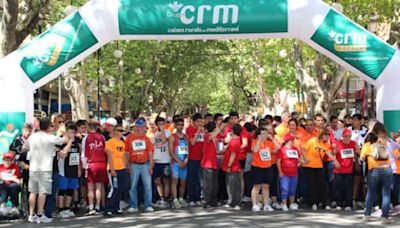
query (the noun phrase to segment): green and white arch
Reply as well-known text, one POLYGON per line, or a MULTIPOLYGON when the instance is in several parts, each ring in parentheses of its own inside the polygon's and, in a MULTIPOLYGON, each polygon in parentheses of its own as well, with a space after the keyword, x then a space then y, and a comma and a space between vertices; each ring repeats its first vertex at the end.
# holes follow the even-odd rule
POLYGON ((395 95, 400 85, 398 74, 400 70, 400 53, 320 0, 154 0, 91 0, 75 13, 61 21, 28 44, 0 60, 0 131, 8 131, 4 127, 8 123, 12 123, 19 128, 20 122, 32 120, 33 114, 33 91, 62 74, 67 68, 71 67, 107 43, 114 40, 147 40, 151 39, 160 40, 221 39, 271 38, 298 38, 341 65, 379 88, 377 99, 377 117, 391 129, 400 129, 400 122, 395 120, 400 118, 400 100, 395 95))

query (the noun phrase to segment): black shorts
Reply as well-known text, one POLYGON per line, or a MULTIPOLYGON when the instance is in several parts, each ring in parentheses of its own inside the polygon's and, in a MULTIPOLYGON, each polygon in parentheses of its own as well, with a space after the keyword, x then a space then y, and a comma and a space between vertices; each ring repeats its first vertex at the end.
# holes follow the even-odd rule
POLYGON ((153 177, 156 178, 160 177, 163 178, 169 178, 171 175, 171 167, 169 163, 166 164, 156 163, 154 167, 154 172, 153 177))
POLYGON ((244 170, 245 169, 246 159, 242 160, 239 160, 240 166, 241 166, 241 170, 244 170))
POLYGON ((251 169, 251 176, 253 184, 253 185, 266 184, 271 184, 272 180, 272 169, 270 168, 260 168, 252 166, 251 169))

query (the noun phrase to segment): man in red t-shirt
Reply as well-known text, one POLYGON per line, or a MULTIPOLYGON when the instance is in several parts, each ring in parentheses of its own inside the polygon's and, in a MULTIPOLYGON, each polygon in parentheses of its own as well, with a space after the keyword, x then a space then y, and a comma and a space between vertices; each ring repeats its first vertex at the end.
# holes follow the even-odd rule
POLYGON ((82 144, 82 161, 83 165, 86 170, 87 185, 88 185, 87 193, 89 206, 89 215, 93 215, 100 212, 100 204, 101 204, 104 192, 104 184, 108 183, 107 164, 107 155, 105 151, 105 140, 104 136, 98 133, 97 130, 99 124, 95 122, 90 122, 88 125, 89 134, 83 139, 82 144), (94 198, 96 198, 96 205, 94 205, 94 198))
POLYGON ((351 140, 352 132, 350 129, 344 129, 342 138, 344 139, 336 141, 336 146, 333 151, 340 166, 335 166, 334 170, 335 188, 336 197, 337 201, 337 205, 336 209, 339 210, 344 207, 346 211, 351 211, 352 207, 353 200, 352 196, 353 192, 353 175, 354 159, 356 154, 360 155, 360 149, 355 141, 351 140))
POLYGON ((127 137, 125 141, 125 147, 126 151, 129 155, 130 159, 129 160, 130 164, 131 178, 130 201, 130 207, 128 210, 130 213, 138 211, 137 188, 137 184, 141 176, 144 188, 144 204, 146 212, 153 212, 154 210, 152 207, 152 183, 151 177, 153 173, 154 164, 153 155, 154 149, 153 145, 151 141, 146 135, 146 122, 144 118, 138 118, 135 122, 135 128, 134 132, 127 137))
POLYGON ((239 124, 235 124, 232 128, 231 134, 231 138, 229 142, 225 147, 224 162, 223 160, 222 168, 226 173, 227 186, 228 194, 230 197, 229 202, 230 200, 230 205, 227 205, 227 207, 231 207, 235 210, 240 210, 241 200, 242 202, 241 185, 240 181, 241 177, 241 172, 242 170, 239 161, 239 155, 241 148, 241 141, 240 136, 243 128, 239 124))
POLYGON ((202 156, 202 148, 204 141, 204 137, 205 133, 203 125, 204 124, 202 116, 200 113, 197 113, 192 116, 192 125, 187 128, 186 133, 189 139, 189 158, 187 168, 188 168, 187 179, 187 190, 189 201, 189 205, 192 206, 196 205, 199 206, 201 205, 200 199, 201 195, 200 174, 201 168, 200 163, 202 156))
POLYGON ((9 214, 15 215, 19 215, 18 205, 19 203, 19 194, 21 190, 20 183, 21 185, 21 176, 19 168, 13 161, 14 159, 14 153, 8 152, 3 154, 3 164, 0 165, 0 182, 1 180, 0 189, 0 213, 4 214, 5 204, 10 196, 10 198, 12 204, 12 208, 9 214))
POLYGON ((204 142, 202 150, 202 159, 201 164, 203 176, 203 184, 204 198, 206 202, 203 206, 205 208, 208 206, 214 207, 218 207, 217 198, 219 184, 218 181, 218 162, 217 160, 218 150, 220 143, 220 139, 218 139, 220 131, 220 129, 216 127, 216 122, 210 122, 205 126, 206 132, 204 142))

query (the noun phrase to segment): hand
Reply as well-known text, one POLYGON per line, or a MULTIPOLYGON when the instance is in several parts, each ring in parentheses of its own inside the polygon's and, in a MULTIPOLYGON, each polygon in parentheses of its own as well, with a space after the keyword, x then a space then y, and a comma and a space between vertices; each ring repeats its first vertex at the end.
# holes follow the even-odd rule
POLYGON ((19 185, 21 185, 21 179, 15 178, 13 181, 19 185))
POLYGON ((338 146, 334 143, 332 145, 333 150, 334 149, 338 146))
POLYGON ((229 173, 231 173, 231 167, 228 167, 226 172, 229 173))
POLYGON ((80 178, 82 174, 81 169, 78 169, 78 178, 80 178))
POLYGON ((187 162, 181 162, 180 165, 181 170, 182 169, 186 168, 187 164, 187 162))
POLYGON ((284 175, 282 171, 279 172, 279 177, 283 177, 284 175))
POLYGON ((149 171, 150 176, 154 175, 153 174, 153 166, 150 166, 149 171))
POLYGON ((128 174, 131 174, 132 172, 131 166, 128 165, 128 174))
POLYGON ((23 167, 25 170, 29 170, 29 165, 28 164, 24 164, 23 167))
POLYGON ((117 174, 115 170, 111 170, 111 176, 115 177, 116 175, 117 177, 117 174))
POLYGON ((341 167, 340 163, 336 160, 334 160, 334 164, 336 168, 340 168, 341 167))

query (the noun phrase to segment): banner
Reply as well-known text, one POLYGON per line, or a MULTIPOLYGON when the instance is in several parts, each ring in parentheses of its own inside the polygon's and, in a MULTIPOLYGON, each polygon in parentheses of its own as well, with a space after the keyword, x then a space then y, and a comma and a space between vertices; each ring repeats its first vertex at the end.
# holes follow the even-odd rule
POLYGON ((23 58, 20 65, 32 82, 36 82, 38 81, 62 65, 75 57, 98 42, 96 38, 92 33, 85 22, 83 20, 78 11, 62 21, 30 43, 19 50, 23 58))
POLYGON ((323 23, 314 34, 311 39, 312 40, 365 74, 375 80, 378 78, 391 60, 396 50, 394 49, 364 29, 358 26, 347 18, 332 10, 330 10, 323 23))
POLYGON ((232 34, 255 33, 282 33, 288 31, 288 4, 287 0, 255 0, 251 1, 245 0, 148 0, 120 0, 121 4, 118 12, 119 30, 121 35, 135 35, 139 34, 154 35, 178 35, 201 34, 232 34))
POLYGON ((14 112, 10 113, 0 112, 0 165, 2 162, 2 154, 9 151, 9 148, 11 144, 16 137, 21 134, 21 131, 25 121, 25 113, 21 112, 14 112))

